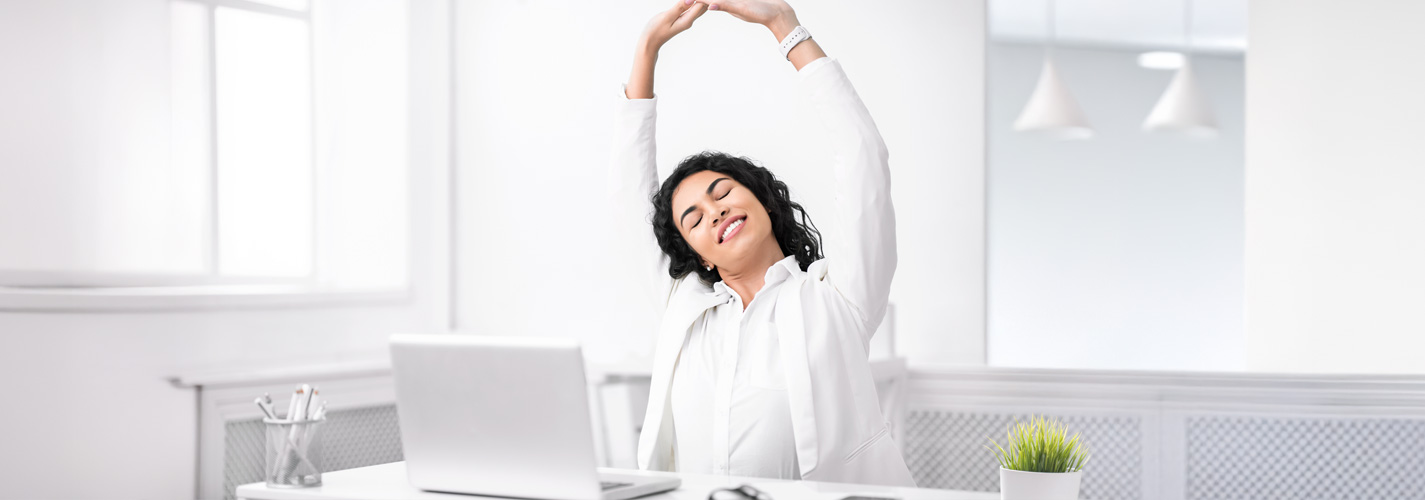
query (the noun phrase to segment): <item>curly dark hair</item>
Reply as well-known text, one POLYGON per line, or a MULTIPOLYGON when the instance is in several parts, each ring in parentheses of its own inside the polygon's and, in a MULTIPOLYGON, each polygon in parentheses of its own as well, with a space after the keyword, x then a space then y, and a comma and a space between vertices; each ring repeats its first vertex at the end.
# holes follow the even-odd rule
POLYGON ((691 273, 696 273, 702 282, 710 285, 722 279, 716 269, 708 270, 701 266, 701 258, 684 239, 676 225, 671 206, 673 193, 682 181, 689 176, 702 171, 711 171, 724 174, 749 189, 766 209, 770 218, 774 237, 784 255, 794 255, 803 272, 814 262, 822 258, 820 233, 802 206, 791 199, 787 185, 775 178, 771 171, 744 157, 736 157, 714 151, 705 151, 683 159, 651 198, 653 208, 652 227, 661 250, 670 258, 669 275, 678 280, 691 273))

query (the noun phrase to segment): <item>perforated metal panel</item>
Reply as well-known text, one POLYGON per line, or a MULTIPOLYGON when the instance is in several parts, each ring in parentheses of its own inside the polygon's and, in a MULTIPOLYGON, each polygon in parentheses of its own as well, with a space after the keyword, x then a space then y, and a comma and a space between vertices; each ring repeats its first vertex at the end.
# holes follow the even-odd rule
MULTIPOLYGON (((322 442, 324 457, 324 472, 395 462, 403 459, 396 408, 393 404, 329 411, 326 424, 322 424, 322 442)), ((260 419, 228 421, 225 428, 224 479, 224 498, 228 500, 235 498, 234 493, 237 486, 263 480, 264 454, 264 425, 260 419)))
POLYGON ((1187 498, 1192 500, 1245 499, 1425 499, 1425 420, 1389 419, 1330 419, 1205 416, 1187 418, 1187 498))
MULTIPOLYGON (((998 465, 993 455, 984 447, 992 437, 1003 444, 1006 430, 1015 420, 1026 421, 1028 414, 933 411, 920 410, 909 413, 904 451, 913 476, 920 487, 992 492, 999 491, 998 465)), ((1139 417, 1129 416, 1060 416, 1061 420, 1074 432, 1080 433, 1092 454, 1083 476, 1080 498, 1084 500, 1138 499, 1142 493, 1141 474, 1142 436, 1139 417)))

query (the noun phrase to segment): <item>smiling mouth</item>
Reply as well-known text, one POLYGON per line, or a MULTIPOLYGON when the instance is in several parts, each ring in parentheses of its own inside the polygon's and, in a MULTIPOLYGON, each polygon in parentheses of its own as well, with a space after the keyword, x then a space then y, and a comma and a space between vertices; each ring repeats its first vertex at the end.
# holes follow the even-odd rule
POLYGON ((720 244, 737 235, 745 223, 746 216, 742 216, 732 220, 731 222, 726 225, 720 234, 718 243, 720 244))

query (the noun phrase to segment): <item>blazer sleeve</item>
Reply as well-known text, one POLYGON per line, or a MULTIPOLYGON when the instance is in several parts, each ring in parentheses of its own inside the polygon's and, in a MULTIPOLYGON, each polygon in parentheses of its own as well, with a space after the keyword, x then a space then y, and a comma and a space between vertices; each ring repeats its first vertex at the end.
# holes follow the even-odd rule
POLYGON ((657 96, 650 99, 631 99, 621 90, 617 98, 613 129, 607 188, 614 241, 620 248, 629 248, 640 262, 639 279, 645 282, 661 307, 666 307, 677 283, 668 274, 669 259, 659 248, 651 226, 651 197, 658 188, 655 139, 657 96))
POLYGON ((836 211, 843 234, 828 243, 826 279, 853 306, 863 323, 863 342, 868 342, 885 314, 892 280, 897 264, 895 217, 892 201, 887 148, 871 116, 837 60, 824 56, 799 70, 799 83, 803 95, 810 99, 818 119, 824 126, 833 155, 831 168, 834 179, 836 211))

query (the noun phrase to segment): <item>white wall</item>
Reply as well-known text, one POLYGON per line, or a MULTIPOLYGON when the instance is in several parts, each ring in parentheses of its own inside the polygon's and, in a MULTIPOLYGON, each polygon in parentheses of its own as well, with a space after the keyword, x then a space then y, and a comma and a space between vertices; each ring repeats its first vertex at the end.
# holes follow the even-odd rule
POLYGON ((1376 0, 1348 2, 1273 0, 1251 0, 1251 54, 1247 61, 1247 138, 1250 143, 1246 161, 1246 293, 1248 366, 1256 371, 1425 372, 1425 234, 1425 98, 1425 67, 1420 64, 1420 48, 1425 46, 1425 3, 1376 0))
MULTIPOLYGON (((668 1, 598 2, 500 0, 458 3, 458 288, 458 326, 484 333, 582 336, 592 355, 606 361, 645 359, 652 349, 655 311, 648 309, 625 270, 641 265, 624 257, 627 242, 603 239, 599 225, 613 105, 629 72, 634 41, 650 16, 670 5, 668 1)), ((830 56, 839 58, 875 118, 889 148, 898 221, 899 267, 890 299, 897 306, 898 349, 913 362, 983 363, 983 94, 984 4, 979 0, 858 2, 840 1, 792 2, 801 20, 830 56)), ((827 239, 840 237, 825 170, 830 153, 817 145, 818 126, 796 94, 794 69, 777 54, 775 39, 764 29, 712 11, 663 50, 655 83, 660 100, 659 165, 665 174, 683 157, 709 148, 756 158, 791 186, 827 239)))
POLYGON ((1012 131, 1012 124, 1022 110, 1038 78, 1043 59, 1042 46, 994 44, 990 50, 988 253, 989 364, 996 366, 1105 369, 1243 370, 1242 272, 1243 59, 1199 56, 1195 60, 1196 75, 1221 125, 1217 139, 1201 140, 1143 132, 1140 127, 1174 73, 1140 68, 1135 62, 1136 52, 1057 48, 1056 65, 1097 133, 1088 141, 1056 141, 1012 131))
MULTIPOLYGON (((162 499, 192 498, 195 486, 197 401, 194 391, 175 388, 165 378, 185 371, 220 365, 267 363, 309 356, 325 360, 384 348, 386 336, 397 331, 443 331, 449 318, 446 254, 448 135, 448 4, 442 0, 418 0, 411 3, 412 40, 411 187, 411 292, 406 300, 376 304, 339 304, 326 307, 114 313, 0 313, 0 465, 5 485, 0 498, 129 498, 162 499)), ((139 14, 166 16, 166 0, 131 0, 115 8, 128 16, 88 17, 85 10, 114 2, 68 2, 69 14, 94 23, 163 24, 152 19, 134 20, 139 14)), ((35 31, 62 30, 73 17, 25 17, 35 31)), ((62 54, 44 54, 54 46, 27 44, 39 60, 63 61, 62 54)), ((73 49, 97 52, 106 47, 96 39, 73 49)), ((29 168, 6 161, 0 169, 29 168)), ((10 12, 0 8, 0 19, 9 19, 10 12)), ((4 3, 5 8, 34 4, 4 3)), ((61 143, 69 137, 48 138, 61 143)))

